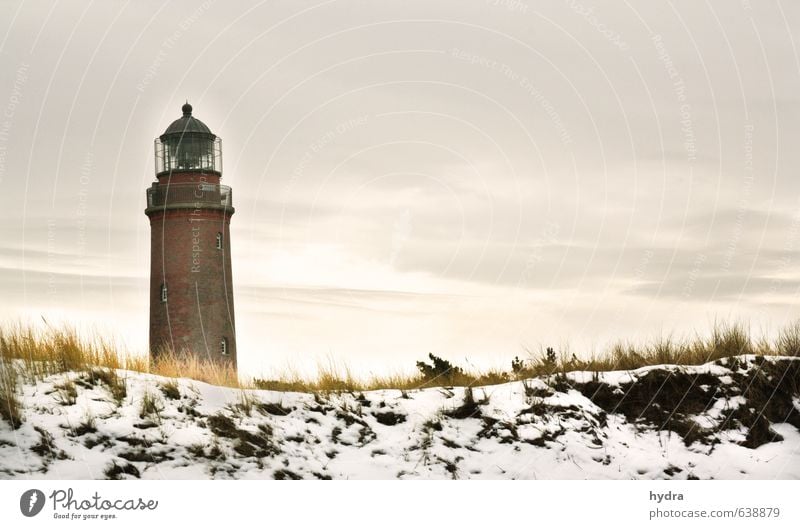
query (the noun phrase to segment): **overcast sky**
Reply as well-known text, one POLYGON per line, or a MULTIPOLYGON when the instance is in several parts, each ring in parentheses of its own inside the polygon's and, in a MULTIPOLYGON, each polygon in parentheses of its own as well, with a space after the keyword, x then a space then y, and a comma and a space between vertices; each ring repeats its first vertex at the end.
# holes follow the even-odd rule
POLYGON ((800 6, 797 2, 532 0, 175 2, 5 2, 0 7, 0 320, 63 320, 114 334, 134 351, 144 352, 147 345, 149 234, 144 192, 154 178, 153 141, 190 101, 196 115, 223 139, 224 183, 233 187, 232 252, 240 367, 251 373, 333 357, 360 371, 408 370, 430 350, 462 363, 504 366, 527 347, 569 344, 578 355, 601 349, 612 340, 705 332, 716 318, 747 321, 756 332, 772 332, 800 316, 800 6))

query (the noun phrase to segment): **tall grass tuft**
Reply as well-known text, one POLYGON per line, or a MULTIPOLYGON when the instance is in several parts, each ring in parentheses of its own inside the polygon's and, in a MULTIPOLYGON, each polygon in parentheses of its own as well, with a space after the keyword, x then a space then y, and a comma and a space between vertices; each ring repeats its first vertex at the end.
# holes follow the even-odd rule
POLYGON ((215 385, 233 387, 240 387, 237 373, 231 366, 218 364, 210 361, 205 361, 193 355, 185 355, 166 349, 161 351, 154 361, 149 365, 149 372, 158 375, 170 378, 188 378, 205 382, 215 385))
POLYGON ((13 430, 22 425, 23 418, 21 410, 21 406, 17 394, 17 380, 18 376, 15 368, 13 364, 0 357, 0 416, 7 421, 11 426, 13 430))

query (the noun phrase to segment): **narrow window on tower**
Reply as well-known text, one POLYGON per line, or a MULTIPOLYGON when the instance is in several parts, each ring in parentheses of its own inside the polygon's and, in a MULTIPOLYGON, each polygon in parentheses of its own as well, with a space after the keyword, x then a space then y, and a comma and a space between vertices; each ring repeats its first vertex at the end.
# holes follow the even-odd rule
POLYGON ((221 250, 222 248, 222 235, 221 233, 217 233, 216 238, 216 248, 221 250))
POLYGON ((166 284, 162 284, 161 287, 161 302, 167 302, 167 288, 166 284))
POLYGON ((221 352, 222 355, 228 355, 228 345, 227 338, 223 337, 220 342, 221 352))

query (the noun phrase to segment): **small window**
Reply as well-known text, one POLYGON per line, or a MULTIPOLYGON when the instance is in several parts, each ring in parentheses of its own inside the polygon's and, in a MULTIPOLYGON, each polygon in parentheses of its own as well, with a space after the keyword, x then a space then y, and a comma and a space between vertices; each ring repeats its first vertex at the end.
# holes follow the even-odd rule
POLYGON ((220 344, 221 352, 222 355, 228 355, 228 342, 226 337, 222 337, 220 344))
POLYGON ((161 302, 167 302, 167 286, 164 284, 162 284, 161 287, 161 302))
POLYGON ((216 248, 221 250, 222 248, 222 235, 221 233, 217 233, 216 238, 216 248))

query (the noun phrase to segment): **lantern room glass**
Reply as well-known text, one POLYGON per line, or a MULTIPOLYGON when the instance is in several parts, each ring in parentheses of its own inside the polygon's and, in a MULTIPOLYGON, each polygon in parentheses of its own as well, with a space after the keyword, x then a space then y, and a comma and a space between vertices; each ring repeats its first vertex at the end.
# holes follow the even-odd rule
POLYGON ((155 170, 157 175, 165 173, 184 171, 193 171, 222 173, 222 162, 221 139, 213 136, 209 137, 205 135, 183 134, 185 135, 165 136, 155 139, 154 145, 155 149, 155 170))

